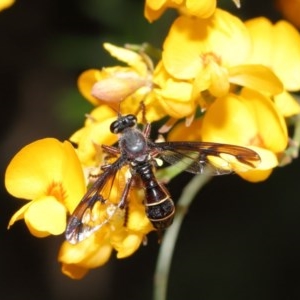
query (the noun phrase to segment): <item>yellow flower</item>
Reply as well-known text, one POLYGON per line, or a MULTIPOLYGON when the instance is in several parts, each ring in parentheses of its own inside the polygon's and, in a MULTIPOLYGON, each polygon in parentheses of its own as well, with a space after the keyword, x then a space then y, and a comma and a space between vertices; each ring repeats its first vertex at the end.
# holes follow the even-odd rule
POLYGON ((251 35, 253 43, 253 52, 248 61, 252 63, 265 65, 274 71, 281 81, 286 91, 281 94, 274 97, 275 102, 283 115, 287 117, 296 114, 300 113, 300 106, 295 100, 287 91, 291 92, 300 90, 300 33, 290 24, 283 20, 273 24, 267 19, 263 17, 252 19, 245 23, 251 35))
POLYGON ((66 275, 74 279, 79 279, 86 275, 89 270, 90 269, 98 267, 106 263, 110 257, 112 251, 112 247, 109 242, 108 233, 109 228, 104 228, 100 231, 96 232, 87 239, 77 244, 73 245, 66 241, 64 241, 59 252, 58 260, 62 265, 62 272, 66 275))
MULTIPOLYGON (((227 12, 217 9, 212 17, 204 20, 182 16, 175 20, 164 43, 162 59, 163 66, 158 65, 155 71, 154 83, 157 81, 156 77, 160 78, 158 86, 162 91, 160 95, 167 95, 166 100, 169 105, 173 104, 174 109, 179 102, 180 105, 189 103, 191 108, 195 106, 195 102, 199 102, 202 109, 206 109, 215 98, 224 97, 232 89, 231 85, 237 85, 244 86, 265 92, 269 94, 276 94, 282 92, 282 85, 279 79, 266 67, 260 65, 246 64, 247 60, 251 53, 251 39, 247 29, 241 20, 227 12), (186 93, 180 102, 181 95, 178 95, 178 89, 174 89, 173 97, 170 97, 171 90, 170 83, 178 85, 179 80, 179 85, 183 85, 186 93), (164 72, 168 75, 161 76, 159 72, 164 72), (173 103, 168 99, 176 99, 173 103), (204 96, 207 91, 208 97, 204 96), (165 78, 165 82, 163 82, 162 78, 165 78)), ((182 111, 179 105, 177 111, 178 112, 182 111)), ((182 114, 181 117, 187 116, 182 114)))
POLYGON ((117 196, 120 191, 117 189, 121 187, 114 185, 113 189, 110 193, 110 201, 100 204, 93 209, 93 215, 98 216, 98 222, 103 222, 99 230, 95 232, 85 240, 77 244, 73 245, 67 242, 63 243, 58 258, 62 265, 62 272, 72 278, 78 279, 84 276, 89 270, 100 266, 107 262, 113 250, 117 251, 117 258, 124 258, 134 253, 139 248, 145 237, 153 228, 145 213, 145 208, 142 202, 144 197, 140 191, 131 190, 128 200, 128 205, 125 210, 117 207, 119 199, 117 196))
POLYGON ((85 192, 85 183, 81 166, 79 161, 73 148, 69 142, 62 143, 55 139, 51 138, 47 138, 33 142, 26 146, 17 153, 12 160, 7 168, 5 175, 5 184, 7 191, 15 197, 24 199, 29 201, 13 215, 9 223, 9 227, 19 220, 24 218, 26 224, 31 233, 38 237, 44 237, 50 234, 57 235, 64 232, 66 225, 66 217, 67 211, 72 211, 75 207, 85 192))
POLYGON ((278 157, 285 149, 288 142, 287 129, 285 121, 282 115, 278 112, 277 108, 271 100, 262 94, 249 89, 243 89, 241 95, 230 94, 223 98, 217 99, 205 113, 201 129, 201 135, 203 141, 217 142, 245 146, 251 148, 261 156, 261 163, 257 169, 241 172, 237 171, 238 174, 245 179, 253 182, 264 180, 271 174, 272 169, 278 165, 278 157))
POLYGON ((94 105, 100 105, 107 104, 116 111, 121 110, 122 114, 130 113, 134 113, 140 110, 140 105, 142 101, 146 107, 147 117, 147 121, 152 121, 157 120, 163 117, 161 110, 157 105, 157 100, 152 92, 152 62, 148 56, 144 53, 140 54, 134 51, 122 47, 118 47, 108 43, 104 43, 104 48, 114 57, 128 65, 127 67, 123 67, 119 66, 103 68, 102 70, 92 69, 86 71, 81 74, 78 79, 78 87, 83 96, 94 105))
POLYGON ((168 74, 163 66, 161 61, 157 66, 154 72, 154 76, 153 80, 155 87, 153 90, 155 96, 159 103, 159 106, 164 110, 164 114, 174 118, 179 119, 183 117, 187 117, 192 115, 195 111, 197 103, 191 99, 192 89, 193 87, 191 83, 186 81, 176 79, 168 74))
POLYGON ((13 0, 1 0, 0 3, 0 11, 8 8, 12 5, 13 5, 15 1, 13 0))
POLYGON ((117 140, 117 135, 110 133, 110 125, 116 118, 116 112, 106 105, 102 105, 97 107, 88 115, 83 128, 76 131, 70 138, 72 142, 77 144, 77 154, 81 163, 85 167, 89 167, 101 165, 102 153, 101 145, 110 145, 114 144, 117 140))
POLYGON ((210 17, 213 13, 216 7, 216 0, 185 0, 187 1, 179 0, 146 0, 144 11, 144 15, 149 22, 153 22, 161 16, 167 8, 173 8, 178 9, 180 13, 195 17, 202 18, 206 18, 210 17))

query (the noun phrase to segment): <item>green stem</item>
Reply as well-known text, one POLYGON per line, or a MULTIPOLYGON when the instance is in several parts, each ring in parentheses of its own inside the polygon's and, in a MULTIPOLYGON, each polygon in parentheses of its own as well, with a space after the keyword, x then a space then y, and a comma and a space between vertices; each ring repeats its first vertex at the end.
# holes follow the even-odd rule
POLYGON ((296 117, 291 118, 292 124, 294 127, 294 133, 292 139, 290 139, 288 148, 284 151, 284 155, 281 157, 280 162, 280 166, 284 166, 291 163, 293 159, 297 158, 299 154, 300 138, 300 115, 294 116, 296 117))
POLYGON ((299 145, 300 143, 300 117, 298 114, 295 121, 295 128, 293 138, 294 142, 295 140, 299 145))
POLYGON ((186 185, 176 206, 176 212, 172 226, 165 232, 161 245, 156 266, 154 281, 154 300, 166 300, 167 295, 167 291, 168 281, 172 258, 181 225, 190 205, 195 197, 199 191, 209 180, 212 177, 207 175, 202 174, 201 176, 194 176, 192 180, 186 185))

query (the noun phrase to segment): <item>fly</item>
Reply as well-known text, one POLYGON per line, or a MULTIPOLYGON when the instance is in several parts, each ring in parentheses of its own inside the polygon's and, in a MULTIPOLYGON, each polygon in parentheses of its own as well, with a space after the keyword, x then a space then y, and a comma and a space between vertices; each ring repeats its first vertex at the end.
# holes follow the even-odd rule
POLYGON ((166 187, 155 178, 154 169, 159 158, 170 164, 184 163, 185 171, 196 174, 202 173, 208 168, 211 175, 222 175, 232 172, 233 165, 237 163, 248 168, 254 168, 261 162, 258 154, 252 150, 244 147, 234 145, 206 142, 189 142, 185 141, 169 142, 155 142, 149 139, 151 126, 148 122, 143 131, 137 128, 137 119, 135 115, 129 114, 124 116, 120 115, 110 126, 110 132, 119 135, 118 146, 101 146, 108 154, 119 157, 113 163, 105 166, 102 172, 81 200, 68 221, 65 236, 70 243, 75 244, 85 239, 99 229, 117 214, 125 214, 129 192, 135 181, 140 181, 143 187, 145 196, 144 200, 145 212, 152 224, 158 231, 162 231, 171 225, 175 212, 175 205, 166 187), (107 190, 110 190, 117 172, 127 166, 129 171, 117 205, 110 202, 107 190), (95 219, 92 212, 94 207, 100 204, 104 204, 106 208, 106 215, 100 220, 95 219))

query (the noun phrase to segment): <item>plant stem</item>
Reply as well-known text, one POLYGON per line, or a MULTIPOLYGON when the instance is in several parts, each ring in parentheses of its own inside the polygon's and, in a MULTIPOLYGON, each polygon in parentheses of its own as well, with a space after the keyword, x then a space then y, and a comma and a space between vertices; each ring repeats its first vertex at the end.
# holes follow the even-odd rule
POLYGON ((167 291, 168 281, 172 258, 181 225, 190 205, 197 194, 200 190, 209 180, 212 177, 207 175, 203 174, 199 176, 194 176, 193 178, 186 186, 183 190, 180 198, 176 206, 176 211, 173 223, 170 227, 165 233, 160 247, 155 273, 154 280, 154 300, 166 300, 167 295, 167 291))

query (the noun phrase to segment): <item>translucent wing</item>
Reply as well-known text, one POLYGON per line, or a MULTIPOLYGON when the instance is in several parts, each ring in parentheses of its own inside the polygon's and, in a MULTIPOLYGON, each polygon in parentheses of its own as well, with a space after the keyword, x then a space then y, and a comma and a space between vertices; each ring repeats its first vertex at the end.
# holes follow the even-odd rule
POLYGON ((158 154, 157 156, 170 164, 178 164, 183 169, 188 172, 197 174, 200 173, 207 172, 212 175, 221 175, 230 173, 234 170, 245 171, 258 166, 261 160, 258 154, 254 151, 248 148, 234 145, 206 142, 164 142, 160 143, 149 144, 158 154))
POLYGON ((120 202, 116 204, 110 201, 112 188, 117 172, 123 167, 124 163, 120 158, 115 162, 106 168, 84 196, 77 206, 69 219, 65 233, 66 240, 68 240, 71 244, 75 244, 87 238, 93 233, 109 222, 109 221, 115 214, 121 210, 120 206, 120 202))

